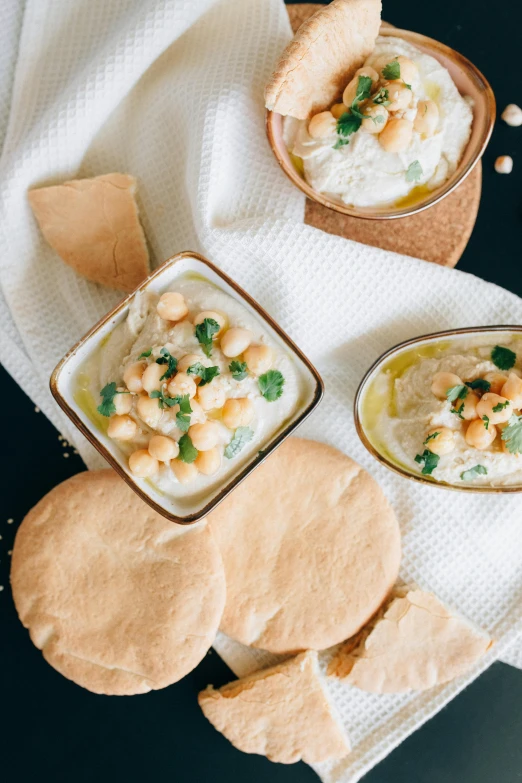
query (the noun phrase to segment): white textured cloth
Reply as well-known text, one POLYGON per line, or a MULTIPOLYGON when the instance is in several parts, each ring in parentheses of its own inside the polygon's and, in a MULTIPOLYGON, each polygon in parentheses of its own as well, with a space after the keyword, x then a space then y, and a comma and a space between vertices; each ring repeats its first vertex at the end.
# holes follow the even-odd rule
MULTIPOLYGON (((47 390, 49 374, 62 355, 117 300, 119 295, 82 279, 43 242, 25 198, 28 187, 113 171, 130 172, 138 178, 141 214, 155 265, 181 249, 199 250, 218 263, 266 307, 317 365, 326 383, 325 401, 300 433, 336 445, 364 465, 380 482, 397 511, 403 533, 404 553, 401 576, 431 590, 499 639, 492 653, 465 679, 424 693, 398 697, 368 695, 332 681, 328 685, 354 745, 353 753, 340 764, 317 768, 324 781, 354 782, 512 645, 522 626, 522 496, 465 496, 407 482, 378 465, 359 443, 350 411, 357 383, 371 362, 393 343, 428 331, 477 324, 522 322, 522 301, 504 290, 464 274, 350 242, 303 225, 304 199, 279 170, 264 136, 263 86, 291 32, 282 0, 27 0, 14 80, 12 106, 1 160, 0 357, 7 369, 60 430, 76 444, 90 468, 101 461, 60 412, 47 390)), ((216 647, 238 674, 251 670, 266 658, 219 637, 216 647)), ((11 15, 1 34, 10 38, 2 51, 16 55, 21 4, 8 0, 11 15)), ((0 103, 9 96, 11 73, 7 67, 0 103)))

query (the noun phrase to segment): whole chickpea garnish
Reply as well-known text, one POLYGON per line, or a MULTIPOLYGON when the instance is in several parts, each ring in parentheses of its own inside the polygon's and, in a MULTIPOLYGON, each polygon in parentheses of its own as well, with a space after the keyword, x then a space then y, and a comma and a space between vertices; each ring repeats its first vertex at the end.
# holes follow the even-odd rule
POLYGON ((162 294, 157 305, 157 311, 160 318, 170 321, 181 321, 188 313, 188 307, 182 294, 175 292, 167 292, 162 294))
POLYGON ((311 137, 315 139, 324 138, 336 132, 337 122, 331 111, 323 111, 313 116, 309 122, 308 128, 308 132, 311 137))

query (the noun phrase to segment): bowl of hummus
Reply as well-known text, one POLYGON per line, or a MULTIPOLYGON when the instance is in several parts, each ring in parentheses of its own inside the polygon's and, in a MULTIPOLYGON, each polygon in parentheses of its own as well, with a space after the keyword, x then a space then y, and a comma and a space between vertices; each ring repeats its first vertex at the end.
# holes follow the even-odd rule
POLYGON ((146 502, 172 521, 183 524, 195 522, 207 514, 300 425, 322 399, 323 385, 319 374, 294 343, 258 303, 208 260, 193 252, 183 252, 168 260, 86 335, 61 361, 51 376, 51 391, 62 408, 104 457, 146 502))
POLYGON ((355 422, 359 436, 372 455, 389 468, 408 478, 437 486, 475 492, 522 492, 522 326, 496 326, 453 330, 420 337, 400 344, 386 352, 370 369, 361 382, 355 400, 355 422))
POLYGON ((413 214, 434 205, 456 188, 479 161, 490 138, 495 118, 495 99, 487 80, 470 61, 449 47, 420 34, 383 25, 374 47, 333 103, 304 119, 268 111, 266 118, 267 133, 272 150, 285 173, 308 197, 329 208, 351 216, 372 219, 398 218, 413 214))

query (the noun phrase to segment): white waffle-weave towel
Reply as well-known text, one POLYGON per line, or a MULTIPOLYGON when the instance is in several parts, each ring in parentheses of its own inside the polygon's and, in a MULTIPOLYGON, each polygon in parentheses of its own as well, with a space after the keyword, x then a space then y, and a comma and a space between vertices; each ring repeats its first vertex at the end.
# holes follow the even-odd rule
MULTIPOLYGON (((328 685, 354 743, 354 752, 340 765, 323 765, 317 771, 325 782, 353 783, 513 644, 522 627, 522 497, 475 497, 412 485, 377 465, 357 440, 350 409, 357 383, 369 364, 391 344, 412 336, 444 328, 493 323, 521 323, 522 301, 508 292, 473 277, 333 237, 303 225, 304 199, 282 175, 269 149, 264 132, 263 86, 291 32, 282 0, 55 0, 7 0, 1 56, 14 63, 23 13, 10 112, 1 161, 0 358, 11 374, 62 432, 76 444, 90 468, 101 461, 59 411, 46 389, 50 372, 67 349, 117 300, 119 295, 84 280, 63 264, 41 238, 26 201, 28 187, 113 171, 129 172, 138 177, 140 206, 155 265, 181 249, 199 250, 218 263, 268 309, 318 366, 328 388, 323 404, 301 433, 341 447, 375 475, 397 510, 405 542, 401 576, 432 590, 499 639, 494 651, 463 680, 418 695, 377 697, 335 684, 328 685)), ((219 638, 215 646, 239 675, 261 664, 264 656, 219 638)), ((7 105, 13 69, 4 68, 0 105, 7 105)))

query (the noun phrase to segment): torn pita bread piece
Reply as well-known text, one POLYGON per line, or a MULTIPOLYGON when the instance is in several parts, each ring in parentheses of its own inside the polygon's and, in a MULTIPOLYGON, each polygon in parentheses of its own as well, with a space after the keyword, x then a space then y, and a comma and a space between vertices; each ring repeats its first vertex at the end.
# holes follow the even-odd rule
POLYGON ((289 115, 299 119, 304 119, 331 106, 341 95, 349 81, 373 50, 380 26, 381 0, 335 0, 322 8, 303 23, 282 54, 272 76, 265 89, 265 107, 282 115, 289 115))
POLYGON ((342 679, 349 684, 373 693, 400 693, 425 690, 450 681, 465 674, 487 651, 494 644, 489 635, 449 609, 434 595, 415 588, 406 587, 396 590, 392 598, 361 633, 341 647, 329 666, 328 674, 342 679))
POLYGON ((66 264, 88 279, 115 289, 130 292, 134 290, 149 273, 149 257, 144 233, 140 223, 136 201, 136 180, 127 174, 112 173, 88 179, 73 180, 57 185, 30 190, 28 196, 31 207, 46 240, 66 264))
POLYGON ((333 712, 321 682, 316 651, 308 651, 282 663, 231 683, 218 690, 210 686, 199 694, 198 700, 203 712, 212 725, 228 739, 234 746, 243 752, 264 755, 272 761, 287 764, 302 760, 309 764, 342 758, 350 752, 349 740, 333 712))
POLYGON ((131 695, 164 688, 185 676, 200 662, 214 641, 224 604, 226 587, 221 557, 207 525, 201 524, 185 527, 171 523, 144 503, 113 470, 83 471, 55 487, 27 515, 18 529, 12 555, 11 579, 14 602, 20 619, 48 663, 67 678, 95 693, 111 695, 131 695))

